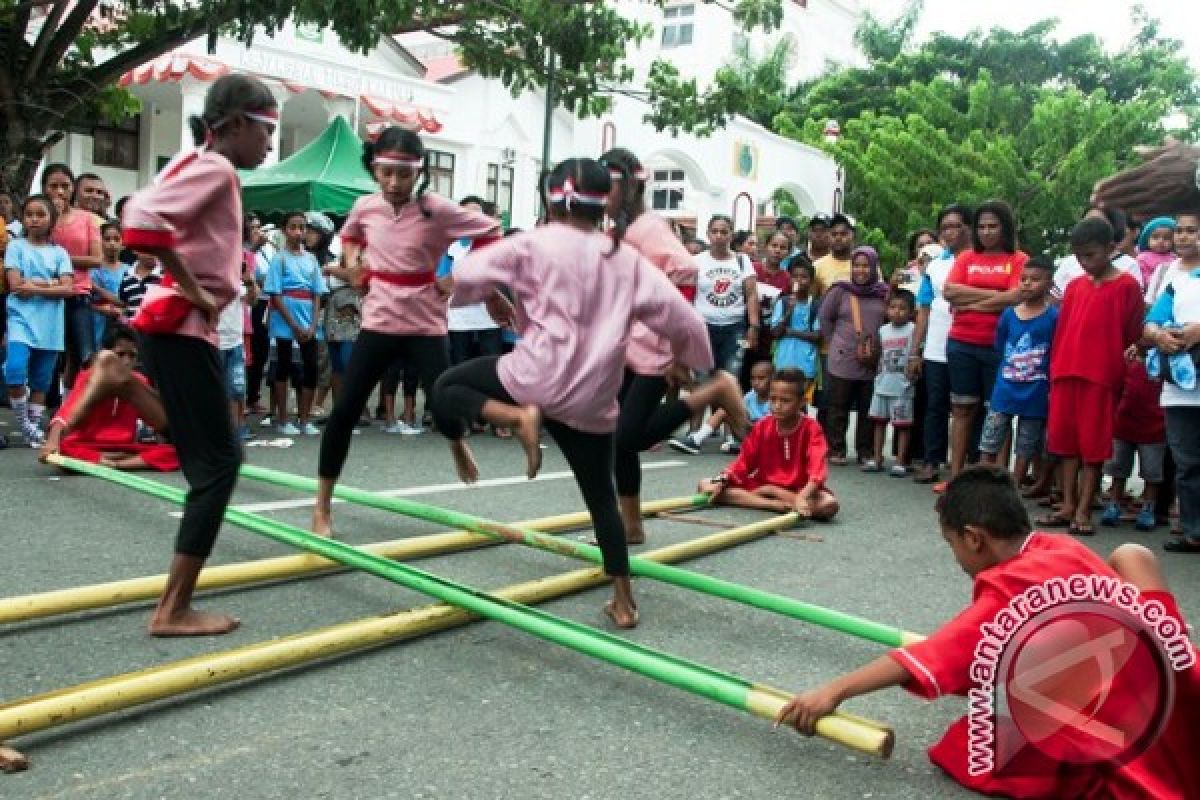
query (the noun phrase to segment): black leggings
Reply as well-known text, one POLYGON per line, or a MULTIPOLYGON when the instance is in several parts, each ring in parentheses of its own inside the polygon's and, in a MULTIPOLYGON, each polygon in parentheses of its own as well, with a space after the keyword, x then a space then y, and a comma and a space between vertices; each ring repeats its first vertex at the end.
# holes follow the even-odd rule
POLYGON ((353 431, 376 385, 390 365, 401 359, 419 375, 428 402, 434 383, 447 367, 446 336, 396 335, 363 330, 355 341, 341 393, 336 399, 321 442, 318 469, 319 477, 326 479, 339 478, 347 456, 353 431))
POLYGON ((270 342, 267 324, 268 300, 258 300, 252 308, 252 326, 251 349, 247 373, 247 402, 252 405, 257 404, 261 399, 262 384, 269 356, 270 342))
MULTIPOLYGON (((605 574, 621 577, 629 575, 629 561, 624 527, 618 510, 613 475, 614 435, 582 432, 550 418, 544 418, 544 426, 558 445, 573 472, 592 520, 598 543, 603 555, 605 574)), ((438 429, 450 440, 460 440, 465 434, 464 421, 481 421, 481 411, 487 400, 492 399, 509 404, 515 402, 500 382, 497 371, 498 355, 471 360, 450 369, 439 378, 434 389, 432 408, 438 429)))
POLYGON ((207 558, 213 549, 225 512, 235 487, 242 458, 242 450, 235 437, 219 354, 213 346, 196 337, 176 335, 145 335, 141 339, 144 358, 159 393, 182 470, 189 486, 174 551, 181 555, 207 558))
MULTIPOLYGON (((315 389, 318 382, 318 341, 314 338, 299 344, 301 358, 302 372, 301 387, 305 389, 315 389)), ((276 382, 286 382, 290 380, 292 372, 293 340, 289 338, 275 338, 276 348, 275 368, 273 377, 276 382)))
POLYGON ((665 438, 690 419, 691 409, 680 399, 666 404, 662 402, 668 387, 665 377, 639 375, 627 369, 618 397, 620 408, 618 423, 615 435, 615 476, 618 495, 622 497, 638 497, 641 489, 641 474, 639 454, 665 438))

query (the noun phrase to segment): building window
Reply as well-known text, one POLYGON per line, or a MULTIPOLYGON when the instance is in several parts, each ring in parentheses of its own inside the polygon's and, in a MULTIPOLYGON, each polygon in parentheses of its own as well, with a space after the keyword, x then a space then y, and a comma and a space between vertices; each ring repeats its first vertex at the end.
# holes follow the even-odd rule
POLYGON ((691 4, 671 6, 664 9, 664 21, 662 35, 662 47, 669 48, 690 45, 693 40, 695 6, 691 4))
POLYGON ((677 211, 683 207, 686 181, 684 171, 676 169, 661 169, 653 171, 654 186, 651 201, 653 209, 659 211, 677 211))
POLYGON ((97 126, 92 130, 93 148, 92 164, 96 166, 133 170, 137 170, 139 165, 139 144, 140 116, 132 116, 115 125, 97 126))
POLYGON ((430 179, 429 190, 447 198, 454 198, 454 178, 455 158, 454 154, 433 150, 428 151, 430 179))
POLYGON ((513 167, 494 163, 488 165, 486 199, 494 203, 500 216, 506 228, 511 224, 511 215, 513 199, 513 189, 515 172, 513 167))

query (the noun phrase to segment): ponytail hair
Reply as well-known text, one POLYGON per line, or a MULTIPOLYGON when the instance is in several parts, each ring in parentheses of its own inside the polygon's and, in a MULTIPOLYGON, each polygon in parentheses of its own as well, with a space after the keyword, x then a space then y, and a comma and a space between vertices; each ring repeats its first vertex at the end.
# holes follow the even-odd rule
MULTIPOLYGON (((595 226, 599 225, 605 214, 607 200, 612 184, 608 168, 598 161, 586 158, 572 158, 558 164, 545 179, 543 187, 543 200, 548 210, 552 209, 562 216, 587 222, 595 226)), ((613 254, 619 248, 623 231, 613 230, 613 254)))
POLYGON ((611 215, 613 223, 612 232, 616 240, 620 240, 634 220, 646 210, 644 200, 647 178, 645 170, 638 158, 626 148, 613 148, 601 156, 600 163, 610 171, 610 181, 616 185, 618 190, 616 208, 611 215))
POLYGON ((419 181, 415 189, 415 201, 424 218, 429 219, 432 215, 424 200, 424 195, 431 183, 429 156, 420 138, 415 132, 396 126, 389 126, 383 130, 375 140, 364 142, 363 146, 362 163, 368 173, 374 174, 375 160, 378 154, 386 152, 395 152, 420 160, 419 181))
POLYGON ((242 74, 229 74, 217 79, 208 90, 202 114, 189 116, 188 122, 196 147, 210 145, 219 129, 237 116, 250 113, 275 112, 278 107, 276 100, 264 83, 256 78, 242 74))

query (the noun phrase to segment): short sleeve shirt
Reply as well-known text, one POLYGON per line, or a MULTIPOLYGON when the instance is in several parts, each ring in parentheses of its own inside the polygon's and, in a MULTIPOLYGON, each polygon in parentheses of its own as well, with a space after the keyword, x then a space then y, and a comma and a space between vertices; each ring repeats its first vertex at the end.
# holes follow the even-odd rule
POLYGON ((709 252, 697 255, 695 260, 698 268, 695 306, 707 323, 715 325, 728 325, 742 322, 746 307, 744 284, 745 279, 757 277, 749 259, 739 254, 732 254, 729 260, 715 260, 709 252))
POLYGON ((1048 403, 1050 350, 1058 317, 1058 308, 1048 307, 1038 316, 1024 320, 1019 317, 1014 308, 1005 309, 997 326, 996 347, 1003 354, 990 405, 991 410, 1015 416, 1044 419, 1047 415, 1048 403))
MULTIPOLYGON (((7 333, 9 341, 23 343, 34 349, 61 351, 64 346, 64 334, 63 299, 39 296, 22 298, 10 293, 7 298, 7 333)), ((4 269, 18 271, 23 280, 49 281, 73 274, 70 258, 63 247, 52 244, 35 246, 23 238, 9 242, 4 255, 4 269)))
MULTIPOLYGON (((1003 292, 1015 289, 1019 284, 1022 269, 1029 257, 1023 252, 1007 253, 978 252, 969 248, 958 255, 946 279, 946 284, 957 284, 979 289, 1003 292)), ((995 330, 1000 314, 989 312, 955 310, 948 338, 963 343, 989 348, 993 346, 995 330)))

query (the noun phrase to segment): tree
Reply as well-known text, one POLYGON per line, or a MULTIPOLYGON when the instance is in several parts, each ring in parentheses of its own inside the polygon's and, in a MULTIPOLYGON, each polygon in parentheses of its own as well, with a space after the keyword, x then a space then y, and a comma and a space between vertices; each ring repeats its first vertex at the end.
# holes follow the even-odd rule
MULTIPOLYGON (((5 127, 0 139, 0 183, 25 190, 45 150, 71 129, 88 130, 102 117, 115 121, 137 110, 136 100, 114 85, 123 73, 200 36, 231 35, 249 43, 256 32, 277 32, 288 20, 331 28, 347 47, 364 51, 374 46, 381 35, 426 30, 455 44, 465 63, 488 77, 496 77, 514 92, 545 84, 551 56, 554 60, 555 100, 578 115, 600 114, 610 101, 604 90, 630 81, 633 72, 624 63, 627 49, 649 34, 648 28, 627 19, 601 0, 357 0, 103 0, 0 0, 0 117, 5 127)), ((735 21, 748 28, 777 26, 782 14, 781 0, 730 0, 735 21)), ((704 119, 687 125, 703 128, 704 119)))
POLYGON ((1139 32, 1125 49, 1109 55, 1091 35, 1057 43, 1052 37, 1057 22, 1048 19, 1018 33, 998 29, 957 38, 938 33, 916 49, 908 45, 915 19, 908 13, 888 27, 869 18, 858 37, 870 59, 864 68, 836 68, 800 87, 772 125, 777 132, 826 149, 846 170, 846 207, 865 225, 862 235, 892 265, 904 258, 900 245, 909 230, 930 226, 937 208, 951 201, 973 203, 997 196, 1012 202, 1021 225, 1021 246, 1032 253, 1063 246, 1068 230, 1086 206, 1093 182, 1135 161, 1134 146, 1160 142, 1165 134, 1163 119, 1182 110, 1195 130, 1199 119, 1196 75, 1180 55, 1179 43, 1159 36, 1157 25, 1137 9, 1133 16, 1139 32), (823 141, 824 120, 839 119, 842 135, 835 145, 823 141))

